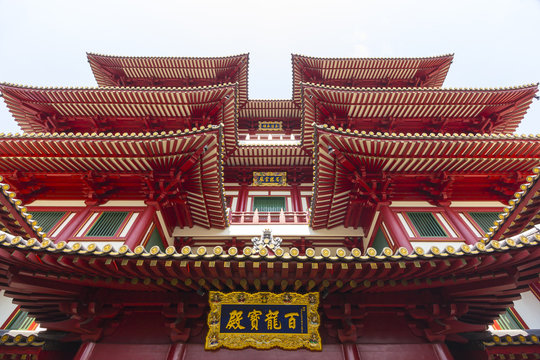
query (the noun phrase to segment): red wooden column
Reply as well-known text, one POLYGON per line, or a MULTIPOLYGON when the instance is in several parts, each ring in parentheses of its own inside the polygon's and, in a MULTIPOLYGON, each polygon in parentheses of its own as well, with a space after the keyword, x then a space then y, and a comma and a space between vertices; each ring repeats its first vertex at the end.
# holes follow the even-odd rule
POLYGON ((247 184, 246 183, 242 183, 238 195, 238 199, 236 211, 242 211, 240 212, 246 211, 248 194, 247 184))
POLYGON ((153 220, 154 216, 156 212, 156 207, 152 205, 148 205, 136 221, 134 227, 124 245, 128 246, 132 250, 140 244, 142 239, 149 227, 153 220))
POLYGON ((392 239, 399 247, 403 247, 412 252, 413 248, 409 240, 407 235, 399 223, 396 215, 392 212, 387 204, 382 205, 380 204, 377 206, 379 207, 380 215, 388 230, 392 239))
POLYGON ((93 342, 84 342, 86 343, 82 343, 77 353, 74 358, 74 360, 87 360, 91 359, 91 356, 96 344, 93 342))
POLYGON ((291 184, 291 188, 292 206, 292 211, 296 212, 301 211, 302 206, 301 205, 300 196, 300 192, 298 186, 298 184, 291 184))
POLYGON ((81 212, 77 213, 67 226, 63 229, 55 240, 54 239, 55 243, 62 241, 68 242, 69 238, 71 238, 77 230, 82 225, 83 221, 87 218, 89 213, 94 209, 94 206, 86 206, 81 212))
POLYGON ((472 245, 478 242, 479 240, 468 226, 455 211, 448 206, 448 204, 442 205, 446 215, 452 224, 455 226, 459 233, 465 240, 466 244, 472 245))

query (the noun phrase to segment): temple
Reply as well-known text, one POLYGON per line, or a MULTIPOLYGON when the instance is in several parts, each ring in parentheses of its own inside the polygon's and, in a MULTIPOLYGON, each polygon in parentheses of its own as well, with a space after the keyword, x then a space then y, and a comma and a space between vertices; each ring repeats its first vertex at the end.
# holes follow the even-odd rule
POLYGON ((537 92, 538 84, 495 89, 451 89, 442 87, 454 55, 419 58, 320 58, 292 55, 292 99, 262 100, 248 98, 248 55, 208 58, 111 56, 88 53, 88 60, 98 88, 43 88, 0 83, 1 96, 23 132, 19 134, 0 134, 0 286, 4 296, 0 298, 0 359, 246 359, 303 358, 357 360, 386 359, 540 359, 540 137, 514 134, 537 92))

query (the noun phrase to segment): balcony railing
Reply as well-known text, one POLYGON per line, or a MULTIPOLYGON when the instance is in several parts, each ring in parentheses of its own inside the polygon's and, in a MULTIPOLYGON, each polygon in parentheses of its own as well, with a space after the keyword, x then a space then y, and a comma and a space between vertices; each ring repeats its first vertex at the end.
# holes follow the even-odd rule
POLYGON ((304 211, 298 212, 288 212, 284 211, 276 212, 260 212, 256 210, 253 212, 230 212, 229 215, 230 224, 238 225, 241 224, 292 224, 309 224, 309 213, 304 211))
POLYGON ((291 141, 298 140, 298 136, 296 136, 292 134, 288 135, 284 134, 257 134, 253 135, 247 134, 239 134, 238 137, 239 140, 248 141, 258 141, 262 140, 269 141, 291 141))

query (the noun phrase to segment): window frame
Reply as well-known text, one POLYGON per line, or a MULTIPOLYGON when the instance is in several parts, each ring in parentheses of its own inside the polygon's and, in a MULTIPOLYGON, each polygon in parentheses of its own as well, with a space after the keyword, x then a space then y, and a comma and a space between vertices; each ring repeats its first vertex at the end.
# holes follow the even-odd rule
POLYGON ((119 236, 132 218, 134 214, 138 213, 140 217, 144 210, 144 209, 128 207, 97 207, 92 209, 70 237, 68 241, 91 241, 96 242, 119 241, 125 241, 131 234, 136 226, 135 226, 137 218, 135 219, 132 225, 124 236, 119 236), (104 212, 127 212, 126 216, 113 236, 101 237, 87 236, 88 233, 96 223, 100 217, 104 212), (82 235, 78 236, 84 227, 87 227, 82 235), (100 214, 92 220, 92 216, 97 213, 100 214), (92 222, 88 225, 89 220, 92 222))
POLYGON ((491 212, 499 214, 503 212, 504 207, 501 204, 501 207, 492 206, 480 207, 479 206, 467 207, 459 206, 461 207, 450 207, 460 219, 465 227, 469 229, 471 233, 479 239, 481 239, 486 232, 479 226, 469 213, 472 212, 491 212), (461 217, 461 213, 468 221, 468 223, 461 217), (476 233, 480 233, 479 237, 476 233), (472 225, 473 227, 469 226, 472 225))
POLYGON ((420 242, 463 242, 465 239, 446 215, 444 209, 433 207, 396 207, 391 209, 396 220, 400 227, 407 236, 409 241, 420 242), (433 217, 439 226, 446 235, 446 237, 422 237, 409 217, 407 213, 416 213, 414 212, 431 213, 433 217), (410 236, 408 229, 406 229, 398 214, 402 216, 407 225, 414 236, 410 236), (436 214, 439 214, 444 220, 447 226, 445 226, 436 214), (454 237, 448 230, 447 225, 455 235, 454 237))
MULTIPOLYGON (((266 196, 258 195, 254 195, 256 196, 251 196, 251 211, 255 212, 255 198, 279 198, 283 199, 284 203, 284 206, 283 211, 286 212, 288 211, 288 205, 287 196, 283 195, 276 195, 274 196, 270 195, 266 196)), ((271 212, 278 213, 281 211, 266 211, 256 210, 259 212, 271 212)))

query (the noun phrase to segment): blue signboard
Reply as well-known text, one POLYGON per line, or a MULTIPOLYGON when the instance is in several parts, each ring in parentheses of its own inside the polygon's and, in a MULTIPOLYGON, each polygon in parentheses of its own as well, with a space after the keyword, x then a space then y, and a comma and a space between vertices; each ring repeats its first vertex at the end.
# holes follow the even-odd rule
POLYGON ((221 312, 220 333, 289 333, 306 334, 308 321, 307 318, 307 305, 221 305, 221 312))

